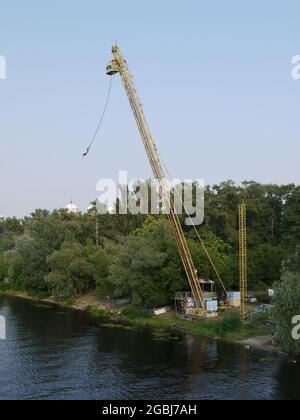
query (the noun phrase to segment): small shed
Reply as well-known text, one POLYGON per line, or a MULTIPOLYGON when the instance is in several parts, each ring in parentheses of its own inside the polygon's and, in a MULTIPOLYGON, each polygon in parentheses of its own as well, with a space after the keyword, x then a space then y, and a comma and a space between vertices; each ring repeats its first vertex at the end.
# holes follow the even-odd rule
POLYGON ((205 299, 209 299, 214 298, 217 296, 214 290, 215 282, 209 279, 205 278, 200 278, 199 280, 201 288, 202 291, 205 299))

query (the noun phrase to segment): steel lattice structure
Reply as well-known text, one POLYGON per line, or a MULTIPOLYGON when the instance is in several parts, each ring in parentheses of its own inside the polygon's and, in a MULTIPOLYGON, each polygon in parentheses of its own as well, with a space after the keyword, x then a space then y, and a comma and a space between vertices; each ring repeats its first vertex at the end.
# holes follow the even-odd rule
POLYGON ((247 311, 248 280, 247 282, 248 277, 247 272, 247 210, 245 204, 241 204, 239 207, 239 248, 240 270, 240 281, 241 303, 241 316, 243 320, 246 317, 247 311))
MULTIPOLYGON (((129 70, 127 63, 120 50, 117 46, 113 46, 112 51, 114 58, 108 65, 106 71, 108 75, 112 76, 119 73, 131 107, 149 161, 155 178, 159 181, 162 188, 162 196, 169 192, 162 164, 155 141, 152 135, 145 117, 142 104, 139 98, 135 85, 133 76, 129 70)), ((205 315, 204 296, 200 284, 195 266, 179 219, 174 207, 174 199, 170 197, 168 205, 170 209, 168 216, 185 271, 187 276, 192 293, 197 305, 199 316, 205 315)))

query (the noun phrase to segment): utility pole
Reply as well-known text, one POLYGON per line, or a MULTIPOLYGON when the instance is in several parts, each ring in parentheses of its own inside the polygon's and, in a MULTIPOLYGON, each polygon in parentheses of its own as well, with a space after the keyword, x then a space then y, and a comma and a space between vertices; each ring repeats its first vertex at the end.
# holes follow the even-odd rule
POLYGON ((98 211, 96 203, 94 206, 94 210, 93 213, 94 211, 95 223, 95 229, 96 243, 97 248, 99 245, 99 226, 98 211))

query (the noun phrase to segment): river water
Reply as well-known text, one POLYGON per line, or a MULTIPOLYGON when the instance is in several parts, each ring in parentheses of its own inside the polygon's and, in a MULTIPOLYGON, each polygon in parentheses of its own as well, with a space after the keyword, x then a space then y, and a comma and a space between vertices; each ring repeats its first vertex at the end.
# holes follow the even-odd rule
POLYGON ((15 298, 0 298, 0 314, 6 318, 7 340, 0 340, 0 399, 157 399, 300 399, 300 366, 291 362, 286 357, 276 357, 260 351, 248 351, 238 346, 186 336, 180 343, 156 342, 149 331, 139 332, 121 329, 101 328, 94 327, 83 313, 55 308, 15 298))

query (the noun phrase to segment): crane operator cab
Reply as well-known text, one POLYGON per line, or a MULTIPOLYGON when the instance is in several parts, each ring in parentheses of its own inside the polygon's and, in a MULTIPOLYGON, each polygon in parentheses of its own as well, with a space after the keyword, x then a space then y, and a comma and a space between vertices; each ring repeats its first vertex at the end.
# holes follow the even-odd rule
POLYGON ((106 70, 106 74, 110 76, 112 76, 118 73, 119 73, 119 67, 115 61, 114 59, 107 64, 106 70))

